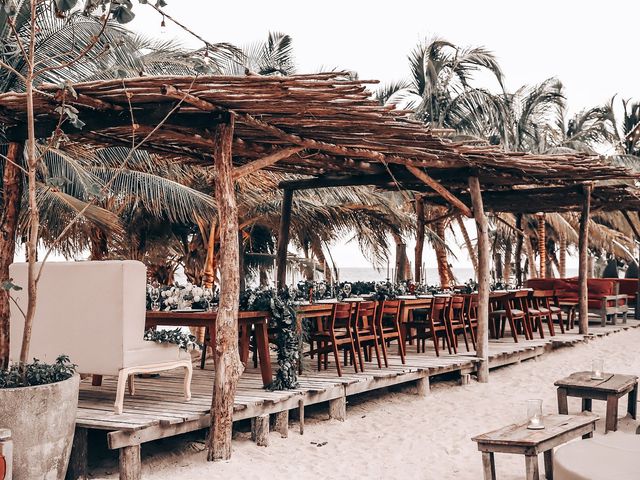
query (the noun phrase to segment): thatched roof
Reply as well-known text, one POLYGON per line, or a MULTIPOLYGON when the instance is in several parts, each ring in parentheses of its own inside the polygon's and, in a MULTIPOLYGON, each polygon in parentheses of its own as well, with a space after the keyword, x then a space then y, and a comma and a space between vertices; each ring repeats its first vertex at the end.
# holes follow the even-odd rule
MULTIPOLYGON (((358 184, 433 192, 433 179, 456 196, 464 197, 469 174, 478 174, 490 208, 496 192, 495 208, 515 210, 532 207, 529 200, 522 202, 520 193, 508 194, 512 189, 565 187, 586 182, 608 180, 633 181, 635 176, 623 168, 612 166, 597 158, 579 154, 543 155, 504 153, 499 147, 458 142, 446 138, 446 132, 432 129, 410 118, 407 112, 380 105, 372 99, 366 81, 350 80, 344 71, 320 74, 283 77, 246 76, 152 77, 78 83, 72 89, 51 85, 41 85, 34 101, 37 134, 45 138, 58 126, 60 114, 55 111, 63 102, 78 109, 80 119, 87 124, 80 130, 65 122, 60 127, 72 141, 79 139, 97 145, 132 145, 132 131, 139 141, 168 116, 167 120, 145 143, 144 149, 172 158, 211 165, 212 127, 234 115, 235 121, 233 159, 238 171, 246 175, 258 167, 301 175, 301 179, 282 185, 288 188, 358 184)), ((25 116, 26 94, 9 92, 0 96, 0 121, 4 125, 7 138, 19 141, 26 137, 25 116)), ((628 193, 617 187, 612 191, 618 201, 628 193)), ((552 208, 555 192, 545 191, 548 203, 552 208)), ((570 208, 568 197, 564 196, 564 208, 570 208)))

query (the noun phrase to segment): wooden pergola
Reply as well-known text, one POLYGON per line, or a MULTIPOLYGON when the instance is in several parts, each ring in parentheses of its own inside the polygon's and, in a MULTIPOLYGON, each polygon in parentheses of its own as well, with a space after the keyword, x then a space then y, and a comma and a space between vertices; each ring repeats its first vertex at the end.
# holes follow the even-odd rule
MULTIPOLYGON (((278 284, 284 285, 291 207, 295 190, 350 185, 370 185, 376 188, 415 191, 421 208, 427 202, 447 206, 475 219, 478 231, 479 283, 479 307, 478 380, 488 381, 488 310, 490 258, 486 210, 505 212, 582 211, 580 242, 581 328, 586 329, 588 218, 592 205, 597 208, 640 210, 640 201, 632 183, 637 177, 624 169, 585 155, 533 155, 502 152, 499 147, 454 141, 450 131, 433 129, 411 119, 406 112, 377 104, 367 87, 371 82, 350 79, 344 71, 286 77, 252 76, 148 77, 79 83, 72 88, 41 84, 34 99, 37 138, 47 139, 53 134, 70 142, 82 142, 96 147, 133 145, 176 161, 197 163, 215 169, 220 234, 221 290, 216 336, 212 434, 217 459, 230 457, 233 399, 237 380, 242 371, 237 348, 237 319, 239 288, 238 227, 234 180, 263 169, 297 175, 295 179, 283 182, 284 196, 278 244, 278 284), (72 106, 85 124, 80 130, 60 114, 60 107, 72 106)), ((13 147, 8 152, 16 162, 27 135, 24 93, 0 94, 0 123, 13 147)))

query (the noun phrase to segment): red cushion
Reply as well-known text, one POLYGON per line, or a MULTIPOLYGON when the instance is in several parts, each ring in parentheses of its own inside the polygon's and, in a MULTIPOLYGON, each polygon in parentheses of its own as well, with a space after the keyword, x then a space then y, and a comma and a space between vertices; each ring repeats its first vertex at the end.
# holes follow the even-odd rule
POLYGON ((611 280, 607 279, 588 279, 588 285, 589 293, 595 295, 611 295, 615 294, 615 282, 611 280))
POLYGON ((635 296, 637 293, 638 285, 638 281, 635 279, 620 279, 616 280, 619 286, 619 293, 622 294, 631 295, 635 296))

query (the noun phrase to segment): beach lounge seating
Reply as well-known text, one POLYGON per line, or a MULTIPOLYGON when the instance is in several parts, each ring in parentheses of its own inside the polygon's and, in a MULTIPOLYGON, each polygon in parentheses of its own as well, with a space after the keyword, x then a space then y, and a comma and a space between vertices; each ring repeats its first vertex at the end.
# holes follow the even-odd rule
POLYGON ((621 432, 615 432, 602 436, 596 436, 592 438, 563 445, 555 450, 553 463, 553 479, 561 480, 634 480, 640 477, 640 436, 621 432))
MULTIPOLYGON (((184 395, 187 401, 191 398, 190 387, 192 371, 191 356, 173 344, 160 344, 144 340, 145 310, 146 267, 139 261, 108 261, 88 262, 52 262, 45 265, 38 287, 37 304, 32 333, 30 357, 51 363, 61 354, 68 355, 80 374, 118 376, 115 404, 115 413, 122 413, 125 385, 128 377, 140 373, 152 373, 181 367, 185 368, 184 395)), ((26 312, 27 300, 27 263, 13 263, 10 268, 10 274, 15 284, 23 287, 22 291, 13 291, 12 295, 22 310, 26 312)), ((11 354, 14 361, 19 357, 20 340, 24 327, 24 318, 15 304, 11 304, 11 354)))

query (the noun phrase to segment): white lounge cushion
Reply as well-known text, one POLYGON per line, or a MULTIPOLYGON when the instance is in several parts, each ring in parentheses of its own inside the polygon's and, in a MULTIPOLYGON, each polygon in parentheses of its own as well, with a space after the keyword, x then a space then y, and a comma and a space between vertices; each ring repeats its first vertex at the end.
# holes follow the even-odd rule
POLYGON ((554 457, 554 480, 637 480, 640 476, 640 436, 621 432, 610 432, 606 435, 589 439, 576 441, 560 447, 556 449, 554 457))

